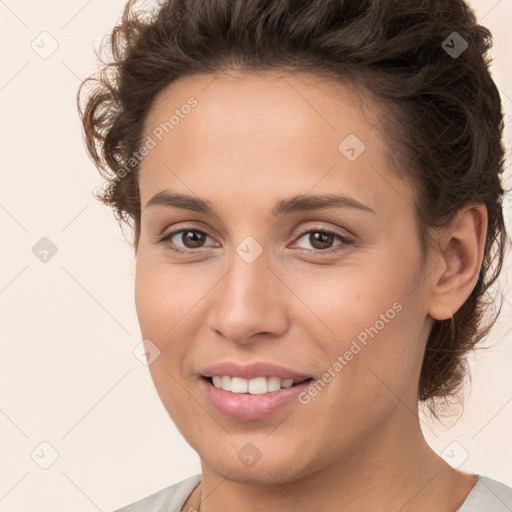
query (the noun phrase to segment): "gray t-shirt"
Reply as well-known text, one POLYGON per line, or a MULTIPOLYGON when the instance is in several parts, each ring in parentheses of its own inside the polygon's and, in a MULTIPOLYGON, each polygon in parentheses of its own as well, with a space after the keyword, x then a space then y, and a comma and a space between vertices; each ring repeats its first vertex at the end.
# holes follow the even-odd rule
MULTIPOLYGON (((460 508, 455 512, 512 512, 512 488, 500 482, 479 474, 479 479, 460 508)), ((179 512, 192 492, 200 482, 202 475, 195 475, 180 482, 163 489, 141 500, 120 509, 115 512, 179 512)), ((183 512, 196 512, 192 509, 183 512)))

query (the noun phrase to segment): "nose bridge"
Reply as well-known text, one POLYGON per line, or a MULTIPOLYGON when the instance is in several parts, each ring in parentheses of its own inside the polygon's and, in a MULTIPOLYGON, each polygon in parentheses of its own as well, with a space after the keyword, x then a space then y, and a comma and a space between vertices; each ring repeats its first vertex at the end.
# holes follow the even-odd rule
POLYGON ((282 285, 275 275, 265 250, 259 252, 254 240, 246 240, 237 247, 232 259, 231 269, 223 280, 218 292, 218 297, 214 304, 215 310, 211 327, 226 337, 239 343, 247 343, 252 335, 258 333, 281 334, 286 328, 286 320, 285 309, 280 302, 282 294, 277 288, 282 285))
POLYGON ((224 284, 223 297, 228 308, 227 312, 233 319, 237 316, 246 316, 249 311, 256 311, 265 308, 268 304, 267 296, 271 283, 269 264, 266 254, 261 254, 254 258, 254 254, 250 254, 254 249, 250 248, 248 252, 243 255, 243 250, 247 248, 244 242, 237 249, 237 253, 233 256, 231 269, 224 284))

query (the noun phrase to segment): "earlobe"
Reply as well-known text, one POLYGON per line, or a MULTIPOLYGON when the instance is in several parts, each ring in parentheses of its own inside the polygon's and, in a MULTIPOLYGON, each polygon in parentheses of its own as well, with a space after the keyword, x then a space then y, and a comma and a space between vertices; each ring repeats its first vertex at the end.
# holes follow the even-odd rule
POLYGON ((431 294, 428 312, 431 317, 437 320, 445 320, 451 318, 464 303, 471 293, 477 282, 483 258, 487 229, 487 210, 484 204, 473 204, 465 207, 459 211, 449 226, 443 229, 440 233, 435 261, 431 281, 431 294))

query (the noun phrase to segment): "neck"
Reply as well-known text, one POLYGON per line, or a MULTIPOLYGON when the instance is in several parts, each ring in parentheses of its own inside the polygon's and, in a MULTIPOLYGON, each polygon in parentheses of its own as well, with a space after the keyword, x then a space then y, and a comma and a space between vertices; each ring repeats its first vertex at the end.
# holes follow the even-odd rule
POLYGON ((402 407, 403 411, 402 421, 379 426, 379 432, 373 432, 365 446, 357 446, 343 454, 336 463, 315 471, 305 471, 304 476, 288 481, 278 474, 272 475, 269 471, 270 482, 264 485, 239 481, 234 473, 220 474, 202 460, 202 480, 188 504, 193 503, 200 512, 214 512, 238 510, 257 512, 282 509, 294 512, 325 509, 352 512, 375 509, 377 502, 381 511, 424 512, 435 510, 456 510, 461 505, 476 482, 476 477, 453 469, 440 458, 427 444, 422 434, 418 419, 406 407, 402 407))

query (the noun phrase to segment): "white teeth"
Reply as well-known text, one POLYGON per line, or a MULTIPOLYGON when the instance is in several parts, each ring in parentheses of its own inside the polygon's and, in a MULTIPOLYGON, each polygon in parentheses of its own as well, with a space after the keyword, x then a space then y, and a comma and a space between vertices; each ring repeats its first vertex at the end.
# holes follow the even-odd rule
POLYGON ((223 390, 227 391, 231 391, 231 377, 227 376, 222 376, 222 381, 221 386, 223 390))
MULTIPOLYGON (((264 377, 255 377, 257 378, 250 379, 248 382, 248 392, 251 394, 263 394, 267 392, 267 379, 264 377)), ((247 379, 242 379, 245 380, 247 379)))
POLYGON ((293 386, 295 382, 293 379, 282 379, 278 377, 258 377, 251 379, 247 379, 239 377, 221 376, 213 376, 212 379, 214 387, 235 393, 264 394, 268 392, 276 391, 282 388, 288 388, 293 386))
POLYGON ((267 388, 269 392, 270 392, 278 390, 281 388, 281 379, 277 377, 271 377, 268 379, 267 388))
POLYGON ((282 381, 281 386, 285 388, 292 387, 294 382, 293 379, 286 379, 282 381))
POLYGON ((246 379, 235 377, 234 376, 231 380, 231 387, 230 391, 234 393, 247 393, 248 387, 248 382, 246 379))

